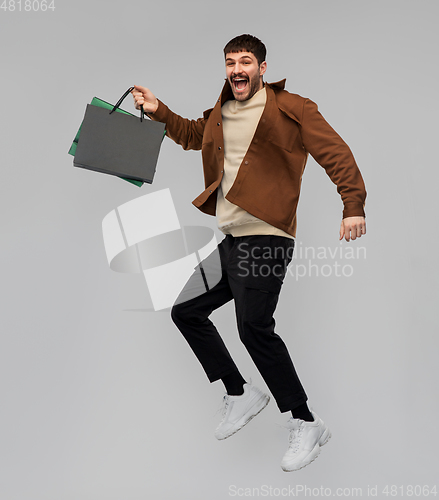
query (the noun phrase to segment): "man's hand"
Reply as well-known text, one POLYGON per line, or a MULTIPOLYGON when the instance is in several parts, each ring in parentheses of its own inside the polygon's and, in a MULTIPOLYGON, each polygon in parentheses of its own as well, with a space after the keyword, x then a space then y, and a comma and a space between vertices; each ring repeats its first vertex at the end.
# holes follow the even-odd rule
POLYGON ((366 234, 366 227, 365 218, 361 216, 356 216, 354 217, 348 217, 342 220, 340 230, 340 236, 339 240, 342 240, 344 236, 347 241, 354 240, 364 234, 366 234))
POLYGON ((155 96, 150 90, 146 88, 141 86, 135 85, 133 91, 131 92, 133 96, 135 108, 140 111, 142 104, 145 112, 152 114, 157 110, 158 106, 158 101, 155 96))

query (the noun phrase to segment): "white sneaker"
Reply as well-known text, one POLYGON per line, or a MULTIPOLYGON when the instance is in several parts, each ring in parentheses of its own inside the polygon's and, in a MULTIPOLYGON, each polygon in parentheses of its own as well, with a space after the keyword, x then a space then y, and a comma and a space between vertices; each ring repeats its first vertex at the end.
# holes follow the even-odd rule
POLYGON ((281 464, 282 469, 286 472, 295 471, 300 469, 308 465, 317 458, 320 452, 320 447, 327 443, 331 436, 330 430, 320 418, 312 411, 311 412, 314 418, 314 422, 309 422, 298 419, 290 418, 287 425, 290 430, 289 441, 289 448, 283 458, 281 464))
POLYGON ((225 395, 223 401, 224 405, 222 419, 219 425, 215 431, 215 437, 220 440, 226 439, 241 429, 268 404, 270 397, 259 389, 249 383, 243 385, 244 391, 244 395, 236 396, 225 395))

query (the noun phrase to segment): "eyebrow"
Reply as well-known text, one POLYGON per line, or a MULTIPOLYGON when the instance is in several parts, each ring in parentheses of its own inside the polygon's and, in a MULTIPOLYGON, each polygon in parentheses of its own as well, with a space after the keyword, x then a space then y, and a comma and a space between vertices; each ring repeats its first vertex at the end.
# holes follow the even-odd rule
MULTIPOLYGON (((243 56, 241 57, 237 60, 247 59, 251 60, 253 59, 249 56, 243 56)), ((234 61, 236 60, 232 58, 228 58, 227 57, 226 62, 229 61, 234 61)))

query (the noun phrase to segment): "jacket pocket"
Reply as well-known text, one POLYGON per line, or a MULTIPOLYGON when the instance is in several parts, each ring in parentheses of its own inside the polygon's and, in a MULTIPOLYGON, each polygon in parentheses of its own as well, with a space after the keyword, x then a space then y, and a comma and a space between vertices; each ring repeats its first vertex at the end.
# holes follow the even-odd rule
POLYGON ((269 141, 274 145, 277 146, 290 153, 293 151, 296 141, 299 140, 301 141, 298 124, 292 120, 282 113, 280 113, 277 118, 275 125, 273 126, 269 137, 269 141))

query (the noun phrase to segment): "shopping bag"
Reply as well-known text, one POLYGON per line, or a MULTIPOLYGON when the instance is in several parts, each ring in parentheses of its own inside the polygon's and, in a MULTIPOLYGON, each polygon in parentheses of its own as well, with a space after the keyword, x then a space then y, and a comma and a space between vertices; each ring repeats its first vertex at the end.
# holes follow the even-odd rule
POLYGON ((158 157, 165 130, 165 123, 144 119, 144 110, 140 110, 140 119, 128 113, 114 113, 134 87, 130 87, 109 112, 105 107, 88 104, 82 124, 73 162, 74 166, 142 182, 152 183, 155 174, 158 157))
MULTIPOLYGON (((107 102, 97 97, 93 97, 90 104, 96 106, 102 107, 109 110, 113 109, 114 105, 107 102)), ((82 124, 81 124, 69 150, 68 154, 75 156, 77 146, 79 138, 81 132, 82 124)), ((139 187, 141 187, 144 183, 141 181, 125 178, 122 177, 122 179, 131 183, 139 187)), ((120 108, 116 108, 116 112, 127 114, 131 116, 135 116, 134 115, 120 108)))

